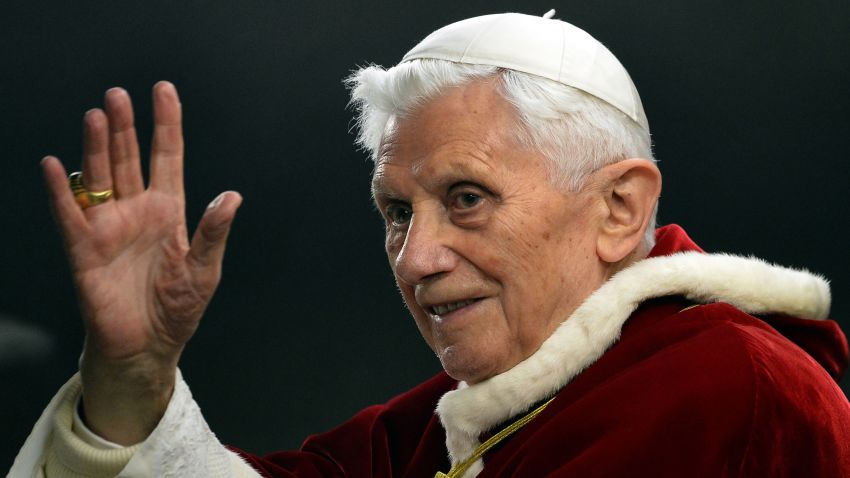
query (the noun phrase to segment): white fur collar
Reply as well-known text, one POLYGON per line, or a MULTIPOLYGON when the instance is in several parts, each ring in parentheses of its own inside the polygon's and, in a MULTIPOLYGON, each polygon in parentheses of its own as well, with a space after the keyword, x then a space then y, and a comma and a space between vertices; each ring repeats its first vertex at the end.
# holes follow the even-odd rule
MULTIPOLYGON (((449 456, 453 465, 469 457, 479 444, 478 435, 528 409, 534 404, 554 394, 595 361, 618 340, 623 324, 641 303, 651 298, 678 295, 699 303, 726 302, 748 313, 781 313, 808 319, 826 319, 830 306, 830 292, 826 279, 808 272, 779 267, 758 259, 719 254, 687 252, 642 260, 619 272, 590 296, 541 346, 533 355, 510 370, 470 387, 462 381, 456 390, 446 393, 439 402, 437 410, 446 433, 449 456)), ((464 476, 476 476, 484 467, 480 459, 464 476)))

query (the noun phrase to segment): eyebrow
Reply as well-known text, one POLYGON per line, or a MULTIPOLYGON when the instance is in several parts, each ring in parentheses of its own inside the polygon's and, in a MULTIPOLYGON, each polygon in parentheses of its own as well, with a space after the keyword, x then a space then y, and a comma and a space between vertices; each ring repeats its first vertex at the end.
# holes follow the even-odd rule
POLYGON ((377 205, 379 199, 390 200, 402 200, 399 196, 381 182, 372 181, 370 189, 370 193, 372 201, 377 205))
MULTIPOLYGON (((475 175, 482 175, 487 176, 492 173, 492 165, 485 161, 460 161, 444 166, 442 171, 434 177, 427 181, 427 185, 431 188, 443 189, 448 188, 457 183, 464 183, 477 184, 482 186, 490 181, 481 181, 471 180, 468 176, 475 175)), ((382 180, 372 180, 370 190, 372 199, 375 203, 379 199, 404 201, 403 197, 396 193, 382 180)), ((415 166, 417 169, 423 165, 415 166)))

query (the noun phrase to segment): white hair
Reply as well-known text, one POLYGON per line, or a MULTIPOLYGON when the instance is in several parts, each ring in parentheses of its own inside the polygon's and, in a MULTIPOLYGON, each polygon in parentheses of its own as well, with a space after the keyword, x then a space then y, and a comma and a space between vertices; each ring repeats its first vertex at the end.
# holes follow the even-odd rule
MULTIPOLYGON (((500 94, 516 108, 518 118, 517 139, 523 146, 542 152, 550 161, 550 176, 554 184, 576 191, 581 189, 589 175, 600 168, 630 158, 643 158, 654 162, 649 132, 613 106, 581 90, 541 77, 495 66, 462 64, 443 60, 413 60, 388 69, 373 65, 359 69, 345 80, 351 91, 351 101, 357 112, 356 124, 358 129, 357 143, 371 155, 374 162, 378 160, 383 139, 392 133, 396 118, 413 113, 415 109, 452 87, 457 87, 479 79, 498 78, 500 94)), ((643 242, 647 250, 653 245, 657 211, 657 204, 643 242)))

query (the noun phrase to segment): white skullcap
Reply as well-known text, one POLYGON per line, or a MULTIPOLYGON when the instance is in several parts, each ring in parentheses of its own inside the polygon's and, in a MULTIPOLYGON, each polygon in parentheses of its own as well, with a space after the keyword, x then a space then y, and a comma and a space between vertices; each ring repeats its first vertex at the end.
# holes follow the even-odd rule
POLYGON ((461 63, 496 66, 544 77, 584 91, 612 105, 648 131, 648 124, 638 92, 624 67, 607 48, 584 31, 566 22, 551 18, 555 11, 551 11, 542 17, 513 13, 485 15, 462 20, 439 29, 429 35, 403 57, 402 62, 418 59, 438 59, 461 63))

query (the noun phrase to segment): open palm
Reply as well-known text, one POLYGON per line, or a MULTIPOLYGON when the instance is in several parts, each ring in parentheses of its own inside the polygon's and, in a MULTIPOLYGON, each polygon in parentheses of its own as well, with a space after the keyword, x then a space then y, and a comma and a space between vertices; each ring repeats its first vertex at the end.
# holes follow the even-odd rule
POLYGON ((114 190, 114 198, 83 210, 74 200, 63 165, 55 157, 43 159, 43 170, 55 217, 64 238, 87 334, 83 363, 94 363, 93 369, 103 369, 116 364, 129 368, 174 368, 185 344, 193 334, 219 282, 226 238, 241 197, 235 192, 222 193, 207 209, 190 243, 187 234, 183 180, 183 144, 180 103, 173 85, 162 81, 154 87, 154 134, 151 151, 149 187, 144 186, 130 98, 124 90, 113 88, 106 93, 106 110, 92 109, 84 117, 83 183, 89 191, 114 190))

